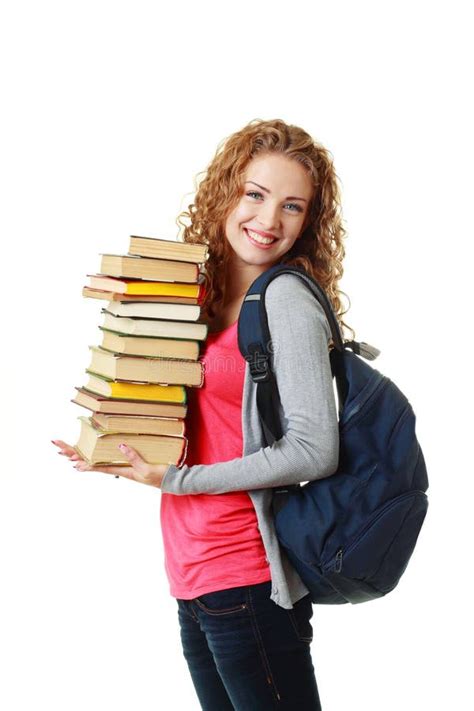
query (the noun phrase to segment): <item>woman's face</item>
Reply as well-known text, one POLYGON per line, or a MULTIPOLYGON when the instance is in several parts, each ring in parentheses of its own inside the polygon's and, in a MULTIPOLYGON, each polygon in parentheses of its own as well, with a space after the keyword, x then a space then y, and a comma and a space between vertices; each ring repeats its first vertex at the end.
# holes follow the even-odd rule
POLYGON ((226 237, 233 250, 234 262, 236 266, 255 266, 263 271, 279 261, 291 248, 304 229, 313 189, 310 177, 303 166, 294 160, 280 154, 268 153, 252 159, 248 165, 243 176, 243 193, 238 204, 228 216, 225 225, 226 237))

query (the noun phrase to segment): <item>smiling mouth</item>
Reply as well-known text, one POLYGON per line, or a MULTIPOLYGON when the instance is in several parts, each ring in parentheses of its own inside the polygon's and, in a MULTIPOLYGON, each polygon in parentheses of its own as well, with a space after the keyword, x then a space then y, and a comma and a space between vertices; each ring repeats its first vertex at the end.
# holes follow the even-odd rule
POLYGON ((269 245, 276 241, 276 238, 270 238, 264 237, 258 233, 254 232, 254 231, 247 228, 244 228, 249 237, 256 242, 263 245, 269 245))

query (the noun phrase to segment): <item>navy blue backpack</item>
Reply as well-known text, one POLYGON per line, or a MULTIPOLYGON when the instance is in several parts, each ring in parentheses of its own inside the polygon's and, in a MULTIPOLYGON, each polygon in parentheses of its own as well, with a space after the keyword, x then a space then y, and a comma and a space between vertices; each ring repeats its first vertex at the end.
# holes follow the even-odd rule
POLYGON ((364 342, 343 341, 338 323, 327 295, 317 282, 301 268, 277 264, 260 275, 249 288, 240 312, 238 326, 239 349, 248 363, 253 381, 257 383, 257 405, 267 444, 282 437, 282 431, 278 416, 279 397, 276 381, 271 368, 271 340, 265 306, 265 294, 268 284, 280 274, 291 273, 300 277, 324 309, 331 331, 333 346, 330 350, 331 373, 336 380, 340 444, 338 469, 331 476, 294 486, 273 489, 273 513, 277 536, 289 559, 310 591, 312 602, 323 604, 359 603, 382 597, 395 588, 411 557, 428 508, 427 492, 428 482, 425 460, 415 433, 415 415, 407 398, 392 381, 361 359, 373 360, 380 352, 364 342))

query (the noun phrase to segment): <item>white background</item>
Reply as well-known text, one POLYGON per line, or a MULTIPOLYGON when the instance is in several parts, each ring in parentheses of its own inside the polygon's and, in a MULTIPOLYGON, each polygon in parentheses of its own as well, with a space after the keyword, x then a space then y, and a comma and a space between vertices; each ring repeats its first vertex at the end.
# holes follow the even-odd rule
POLYGON ((4 3, 1 17, 2 99, 2 402, 4 414, 0 503, 1 546, 0 703, 5 711, 30 709, 108 711, 199 708, 180 647, 176 608, 165 577, 159 519, 160 490, 97 473, 78 473, 58 454, 49 439, 77 440, 81 409, 69 401, 84 381, 90 345, 97 342, 101 303, 80 296, 86 273, 98 272, 101 252, 126 253, 130 234, 176 238, 175 216, 191 202, 195 175, 206 168, 221 140, 254 118, 280 118, 303 127, 332 152, 341 184, 348 239, 342 287, 353 303, 346 317, 358 336, 383 351, 374 365, 398 384, 412 402, 430 479, 430 508, 413 556, 398 588, 385 598, 365 605, 315 606, 313 655, 324 711, 472 710, 471 653, 472 477, 469 349, 471 305, 469 247, 472 241, 472 129, 468 2, 294 2, 173 3, 90 0, 33 3, 18 1, 4 3))

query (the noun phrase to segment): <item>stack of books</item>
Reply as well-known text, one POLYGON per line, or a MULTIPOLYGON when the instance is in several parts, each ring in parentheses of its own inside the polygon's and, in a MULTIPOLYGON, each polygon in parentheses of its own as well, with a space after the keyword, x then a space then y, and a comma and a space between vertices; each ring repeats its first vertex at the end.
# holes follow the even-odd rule
POLYGON ((202 387, 204 379, 203 364, 199 361, 200 345, 208 335, 208 324, 199 321, 204 291, 203 276, 199 268, 207 259, 207 246, 146 237, 131 236, 128 255, 101 254, 100 273, 88 275, 90 283, 83 287, 83 297, 105 300, 109 302, 102 309, 101 344, 89 346, 91 358, 87 369, 88 381, 81 387, 76 387, 77 393, 73 402, 93 412, 89 417, 80 416, 81 430, 76 448, 89 465, 128 465, 129 461, 117 447, 121 441, 134 448, 148 463, 181 464, 186 456, 187 442, 185 420, 187 412, 187 387, 202 387))

